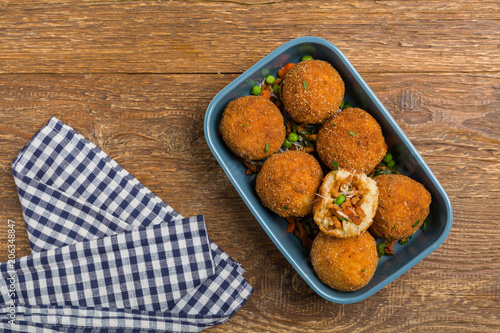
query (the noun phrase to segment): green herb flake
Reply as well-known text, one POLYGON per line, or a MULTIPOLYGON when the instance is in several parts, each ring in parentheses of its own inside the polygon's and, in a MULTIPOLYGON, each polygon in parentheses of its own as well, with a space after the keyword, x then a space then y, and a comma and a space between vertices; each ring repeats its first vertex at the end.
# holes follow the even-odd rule
POLYGON ((300 135, 299 133, 299 141, 301 142, 302 146, 307 147, 309 148, 313 146, 310 141, 306 134, 301 133, 300 135))
POLYGON ((333 167, 334 170, 338 170, 339 163, 335 161, 331 161, 331 163, 333 167))
POLYGON ((398 242, 400 245, 404 245, 408 243, 412 237, 413 236, 410 236, 404 239, 399 240, 398 242))
POLYGON ((427 227, 430 221, 430 218, 427 216, 423 223, 422 222, 421 228, 424 233, 425 231, 425 230, 427 227))
POLYGON ((350 221, 346 218, 342 217, 338 217, 339 220, 341 220, 349 222, 350 221))
POLYGON ((307 81, 303 81, 304 90, 305 88, 307 90, 308 89, 308 85, 307 81))
POLYGON ((313 134, 317 133, 321 125, 315 124, 307 124, 305 125, 304 125, 308 134, 313 134))
POLYGON ((290 209, 287 207, 289 206, 287 206, 282 207, 286 210, 290 209))
POLYGON ((267 143, 266 144, 264 152, 267 153, 269 151, 270 143, 269 142, 267 143))
POLYGON ((351 131, 349 131, 350 136, 351 135, 354 136, 357 134, 355 132, 351 131))
POLYGON ((333 125, 333 127, 336 127, 337 126, 335 122, 333 125))
POLYGON ((393 231, 396 227, 396 226, 395 224, 392 229, 393 231))
POLYGON ((412 227, 416 227, 420 222, 420 220, 417 220, 412 226, 412 227))
POLYGON ((343 110, 344 109, 350 108, 352 107, 349 103, 344 100, 343 100, 339 106, 339 108, 343 110))
POLYGON ((361 271, 361 272, 365 272, 366 269, 364 267, 361 271))
POLYGON ((243 127, 247 127, 249 125, 245 124, 243 125, 241 126, 243 127))
POLYGON ((296 123, 292 123, 292 131, 293 133, 297 133, 297 127, 296 123))
POLYGON ((386 254, 385 249, 386 245, 386 241, 379 243, 377 243, 377 251, 379 258, 386 254))
POLYGON ((310 225, 308 223, 304 223, 304 227, 308 235, 311 234, 310 225))

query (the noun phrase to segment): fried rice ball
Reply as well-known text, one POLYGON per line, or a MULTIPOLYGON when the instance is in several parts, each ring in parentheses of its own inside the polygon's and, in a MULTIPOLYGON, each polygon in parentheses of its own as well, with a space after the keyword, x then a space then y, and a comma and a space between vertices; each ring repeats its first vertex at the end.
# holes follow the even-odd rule
POLYGON ((343 168, 355 173, 370 173, 378 163, 380 163, 387 151, 387 147, 380 126, 374 118, 364 110, 357 108, 348 108, 338 113, 333 117, 328 120, 318 132, 316 146, 318 154, 325 165, 332 169, 343 168))
POLYGON ((372 224, 369 230, 375 237, 384 238, 390 241, 404 239, 415 233, 420 227, 429 213, 429 207, 431 203, 431 196, 427 189, 420 183, 406 176, 402 175, 389 174, 374 177, 379 191, 379 204, 372 224))
POLYGON ((339 73, 335 70, 331 64, 325 61, 317 60, 307 60, 297 64, 290 69, 285 76, 281 88, 281 99, 286 110, 296 122, 313 124, 314 123, 321 123, 336 113, 344 97, 345 89, 344 83, 339 73))
POLYGON ((377 252, 375 240, 367 231, 358 236, 350 238, 337 238, 321 232, 314 239, 310 254, 313 267, 317 275, 322 282, 334 289, 341 291, 355 291, 367 285, 374 275, 379 260, 377 252))
POLYGON ((323 173, 320 164, 314 157, 300 150, 290 150, 281 153, 275 154, 266 160, 256 178, 256 191, 263 205, 282 217, 300 216, 304 216, 312 212, 313 203, 316 197, 316 193, 321 183, 323 177, 323 173))
POLYGON ((367 230, 371 224, 377 208, 379 192, 375 181, 364 174, 354 174, 342 169, 328 173, 324 179, 318 193, 318 197, 313 206, 314 220, 321 231, 329 235, 341 238, 353 237, 359 235, 367 230))
POLYGON ((222 118, 219 129, 223 139, 230 150, 240 157, 247 160, 259 160, 268 157, 280 149, 285 138, 286 132, 283 116, 278 107, 269 100, 261 96, 244 96, 230 102, 225 109, 222 118))

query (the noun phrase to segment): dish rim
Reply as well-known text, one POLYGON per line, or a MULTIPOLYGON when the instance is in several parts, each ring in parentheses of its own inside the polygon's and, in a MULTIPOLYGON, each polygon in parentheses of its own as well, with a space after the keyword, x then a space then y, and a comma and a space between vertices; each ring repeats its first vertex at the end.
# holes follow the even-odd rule
POLYGON ((268 236, 293 267, 313 290, 320 296, 329 301, 341 304, 348 304, 361 301, 371 296, 391 283, 418 263, 438 248, 448 236, 453 222, 453 212, 450 200, 446 192, 418 151, 411 142, 392 116, 347 58, 337 46, 327 40, 318 37, 306 36, 293 39, 283 44, 264 57, 227 85, 211 100, 204 117, 204 126, 205 138, 211 151, 236 190, 268 236), (212 141, 213 134, 217 135, 209 126, 211 117, 215 117, 214 110, 223 96, 248 79, 258 70, 271 60, 282 54, 287 50, 301 44, 320 44, 328 48, 338 56, 358 82, 362 89, 381 112, 400 140, 408 147, 416 161, 422 168, 436 188, 442 199, 446 208, 446 225, 440 236, 420 253, 407 262, 373 287, 360 294, 349 296, 349 293, 342 293, 342 297, 328 294, 322 291, 304 270, 300 267, 299 263, 286 248, 281 245, 278 238, 270 228, 265 220, 256 209, 245 191, 241 188, 226 162, 221 156, 212 141))

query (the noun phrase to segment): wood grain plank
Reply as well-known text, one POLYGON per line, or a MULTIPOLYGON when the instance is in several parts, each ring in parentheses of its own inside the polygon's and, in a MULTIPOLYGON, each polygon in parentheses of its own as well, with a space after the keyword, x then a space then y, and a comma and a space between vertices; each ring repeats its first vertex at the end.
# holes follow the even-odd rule
MULTIPOLYGON (((420 0, 416 1, 408 0, 387 0, 382 2, 375 0, 354 0, 346 2, 342 1, 332 2, 326 5, 337 11, 353 11, 357 9, 368 10, 373 13, 400 12, 411 10, 417 12, 442 12, 465 11, 473 10, 480 6, 483 11, 496 11, 499 7, 498 1, 490 0, 458 0, 451 3, 444 3, 439 1, 429 0, 420 0)), ((29 0, 15 1, 3 0, 0 6, 16 6, 20 7, 52 5, 71 4, 121 4, 134 3, 151 4, 158 1, 126 0, 82 0, 78 1, 58 0, 29 0)), ((255 6, 264 6, 282 1, 276 0, 241 0, 237 1, 207 0, 172 0, 168 2, 182 2, 191 4, 204 3, 210 5, 222 2, 230 2, 242 5, 255 6)), ((307 4, 315 3, 315 1, 306 0, 299 2, 307 4)), ((297 3, 298 1, 287 1, 297 3)))
POLYGON ((450 195, 455 216, 451 233, 443 245, 405 274, 373 296, 359 303, 346 305, 332 303, 322 299, 312 291, 282 256, 246 207, 210 152, 203 135, 203 121, 206 108, 217 92, 234 79, 236 75, 193 75, 163 74, 141 75, 97 74, 81 75, 0 75, 0 261, 6 260, 6 220, 16 220, 17 256, 27 255, 29 248, 21 211, 10 169, 10 162, 29 139, 51 116, 57 116, 95 143, 155 193, 185 216, 204 213, 211 238, 247 269, 245 275, 256 290, 245 306, 227 323, 210 329, 214 332, 290 332, 393 331, 397 328, 409 331, 461 331, 496 332, 500 326, 499 313, 500 240, 499 221, 500 130, 495 122, 499 116, 499 73, 440 74, 374 73, 365 71, 362 75, 405 131, 450 195))
POLYGON ((496 2, 461 2, 447 6, 437 2, 396 2, 360 1, 352 3, 308 2, 299 5, 295 2, 275 2, 256 4, 233 2, 183 2, 133 2, 47 3, 0 6, 0 73, 240 73, 284 42, 300 36, 313 35, 327 39, 338 46, 358 69, 368 72, 499 72, 500 57, 498 40, 500 28, 500 5, 496 2))

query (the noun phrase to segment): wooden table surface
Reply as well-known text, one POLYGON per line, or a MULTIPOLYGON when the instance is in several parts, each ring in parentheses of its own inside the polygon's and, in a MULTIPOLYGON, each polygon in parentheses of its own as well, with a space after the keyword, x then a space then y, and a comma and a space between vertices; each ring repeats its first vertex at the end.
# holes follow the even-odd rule
POLYGON ((32 136, 54 115, 95 143, 183 216, 205 213, 210 237, 248 270, 245 275, 256 290, 247 303, 228 323, 212 328, 210 332, 350 332, 381 331, 438 332, 449 331, 500 332, 500 4, 498 0, 414 1, 347 1, 326 3, 319 1, 114 1, 2 0, 0 12, 0 261, 7 260, 7 220, 16 221, 17 257, 30 254, 21 208, 10 168, 11 161, 32 136), (453 227, 447 239, 437 250, 381 291, 359 303, 344 305, 327 302, 312 291, 279 252, 242 201, 209 150, 203 132, 204 115, 209 102, 228 83, 274 49, 293 38, 308 35, 322 37, 337 45, 376 93, 422 155, 449 195, 454 209, 453 227))

